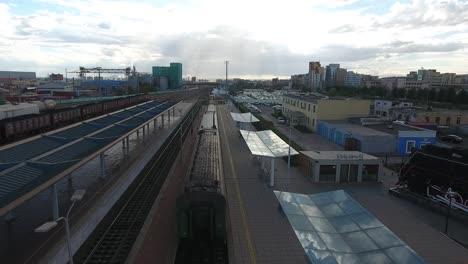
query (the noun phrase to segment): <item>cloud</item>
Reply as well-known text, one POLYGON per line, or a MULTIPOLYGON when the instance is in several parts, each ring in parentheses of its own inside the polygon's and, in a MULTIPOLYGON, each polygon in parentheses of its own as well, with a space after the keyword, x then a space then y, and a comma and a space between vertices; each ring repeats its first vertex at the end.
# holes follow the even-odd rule
POLYGON ((0 3, 0 56, 2 65, 10 65, 18 70, 35 70, 40 75, 56 66, 57 71, 81 66, 126 67, 134 63, 139 71, 150 71, 152 65, 165 65, 172 61, 184 62, 184 75, 215 78, 224 74, 223 60, 231 61, 230 73, 239 76, 282 76, 306 72, 308 61, 319 60, 325 64, 334 62, 369 72, 406 71, 408 66, 435 58, 433 68, 444 64, 451 72, 462 67, 461 58, 467 58, 468 30, 467 1, 448 0, 444 2, 432 0, 414 0, 409 3, 397 2, 377 16, 364 10, 363 1, 351 0, 295 0, 285 1, 261 0, 256 1, 244 0, 184 0, 153 3, 149 1, 61 0, 36 0, 49 5, 48 9, 38 9, 27 15, 14 14, 10 6, 0 3), (373 65, 366 68, 362 65, 373 65))
POLYGON ((405 29, 406 28, 415 28, 441 26, 452 26, 464 24, 468 23, 468 2, 463 0, 447 0, 443 1, 433 0, 415 0, 409 3, 404 3, 396 2, 392 7, 390 12, 375 22, 374 27, 379 28, 390 28, 397 27, 405 29))
POLYGON ((354 32, 358 30, 359 29, 355 26, 351 24, 346 24, 332 29, 328 32, 331 33, 343 33, 354 32))
POLYGON ((111 27, 110 23, 102 22, 97 25, 97 26, 102 29, 110 29, 111 27))

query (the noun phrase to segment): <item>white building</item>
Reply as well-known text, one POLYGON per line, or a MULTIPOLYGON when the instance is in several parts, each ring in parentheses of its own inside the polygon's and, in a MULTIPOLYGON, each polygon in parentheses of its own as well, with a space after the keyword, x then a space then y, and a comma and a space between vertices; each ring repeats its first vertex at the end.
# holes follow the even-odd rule
POLYGON ((383 172, 383 163, 381 159, 358 151, 322 151, 318 152, 314 151, 301 151, 302 154, 305 158, 305 174, 312 179, 313 182, 338 183, 367 182, 376 182, 381 180, 383 172))
POLYGON ((390 117, 390 110, 393 109, 404 108, 408 108, 413 106, 413 103, 409 102, 390 101, 386 100, 374 100, 374 109, 373 114, 379 116, 386 117, 390 117))

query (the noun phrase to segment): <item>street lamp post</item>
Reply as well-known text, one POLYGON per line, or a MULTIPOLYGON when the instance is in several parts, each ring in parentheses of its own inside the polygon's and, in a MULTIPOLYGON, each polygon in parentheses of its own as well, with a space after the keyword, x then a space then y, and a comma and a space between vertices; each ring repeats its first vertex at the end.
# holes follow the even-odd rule
POLYGON ((53 229, 57 225, 59 221, 63 220, 65 222, 65 226, 67 242, 69 261, 70 264, 73 264, 73 256, 71 246, 71 240, 69 222, 69 215, 76 202, 81 201, 86 192, 87 191, 83 189, 79 189, 74 192, 74 193, 70 199, 72 203, 65 217, 61 217, 57 219, 54 221, 50 221, 43 224, 37 228, 35 230, 36 233, 44 233, 48 232, 53 229))
POLYGON ((290 172, 291 158, 291 122, 289 122, 289 134, 288 151, 288 169, 287 174, 288 172, 287 178, 286 191, 289 191, 290 172))
POLYGON ((455 196, 455 192, 452 191, 451 188, 449 188, 446 193, 446 197, 448 197, 449 201, 447 212, 446 218, 445 227, 444 233, 447 234, 448 228, 448 223, 450 215, 450 211, 452 202, 452 200, 455 196))

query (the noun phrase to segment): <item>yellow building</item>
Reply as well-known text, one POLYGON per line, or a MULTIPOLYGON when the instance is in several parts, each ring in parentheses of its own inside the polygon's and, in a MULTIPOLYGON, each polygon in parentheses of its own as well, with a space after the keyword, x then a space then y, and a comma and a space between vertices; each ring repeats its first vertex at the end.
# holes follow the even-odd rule
POLYGON ((350 117, 365 116, 369 116, 371 101, 369 100, 347 99, 326 99, 314 96, 305 96, 283 95, 282 112, 290 120, 292 125, 303 125, 315 132, 317 127, 317 120, 342 120, 350 117))
POLYGON ((417 112, 415 118, 416 122, 430 122, 435 123, 439 125, 445 125, 449 126, 456 125, 468 125, 468 113, 461 111, 439 111, 435 110, 432 111, 417 112))

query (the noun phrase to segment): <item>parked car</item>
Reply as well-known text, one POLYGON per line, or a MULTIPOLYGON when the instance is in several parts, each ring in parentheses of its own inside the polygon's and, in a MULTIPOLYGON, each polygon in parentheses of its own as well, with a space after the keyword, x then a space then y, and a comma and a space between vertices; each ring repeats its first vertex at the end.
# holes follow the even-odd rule
POLYGON ((463 142, 463 138, 460 137, 456 135, 444 135, 446 136, 442 136, 439 138, 443 141, 455 143, 461 143, 463 142))
POLYGON ((278 117, 277 119, 278 123, 283 124, 287 123, 286 122, 285 118, 283 117, 278 117))

